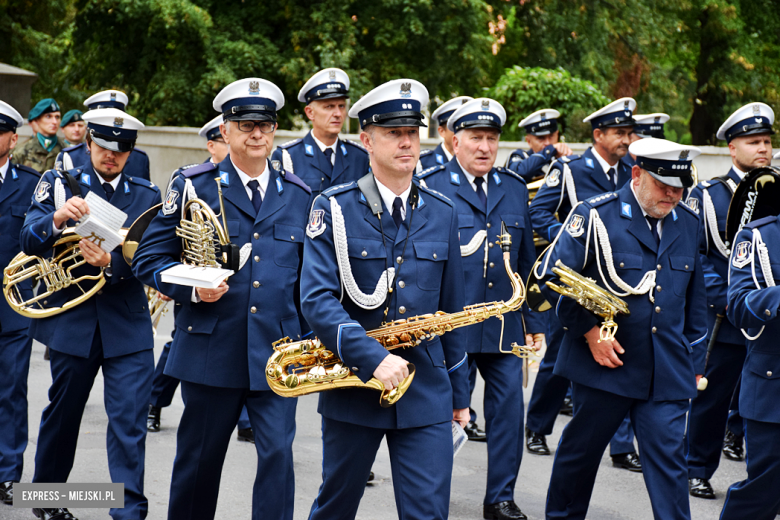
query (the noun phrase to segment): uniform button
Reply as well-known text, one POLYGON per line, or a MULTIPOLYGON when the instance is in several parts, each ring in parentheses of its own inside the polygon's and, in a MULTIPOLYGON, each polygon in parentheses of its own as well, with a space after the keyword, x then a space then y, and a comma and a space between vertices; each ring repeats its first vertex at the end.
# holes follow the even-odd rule
POLYGON ((363 257, 366 257, 367 255, 367 251, 363 250, 361 253, 362 258, 363 257))
POLYGON ((660 314, 661 310, 660 306, 656 306, 655 308, 655 312, 660 314))
POLYGON ((489 248, 492 248, 494 246, 493 242, 489 242, 489 248))
POLYGON ((491 227, 491 223, 487 223, 487 228, 490 229, 491 227))
POLYGON ((359 370, 358 368, 353 366, 352 369, 351 367, 352 372, 358 372, 359 370))
POLYGON ((660 271, 662 268, 661 264, 658 264, 657 266, 657 270, 660 271))
POLYGON ((490 262, 489 265, 490 268, 494 268, 495 264, 492 262, 490 262))
POLYGON ((294 235, 291 235, 291 240, 293 240, 294 242, 295 238, 294 235))
POLYGON ((47 236, 47 232, 45 230, 43 233, 44 236, 47 236))
POLYGON ((687 269, 688 271, 689 267, 686 263, 685 268, 686 271, 687 269))
POLYGON ((258 311, 257 310, 255 306, 253 306, 250 308, 250 312, 254 314, 258 311))
POLYGON ((771 316, 771 311, 768 309, 765 310, 765 315, 767 316, 771 316))
POLYGON ((624 267, 624 263, 622 262, 621 261, 619 265, 621 268, 624 267))
POLYGON ((568 327, 563 327, 563 330, 568 331, 569 330, 568 327))
POLYGON ((401 314, 405 314, 406 310, 405 306, 400 306, 399 309, 399 313, 401 314))
POLYGON ((187 329, 190 333, 192 330, 192 326, 188 326, 188 329, 187 329))
POLYGON ((493 287, 493 283, 491 282, 489 282, 488 287, 488 288, 492 288, 493 287))
POLYGON ((660 292, 661 290, 662 292, 662 287, 659 285, 657 285, 656 288, 656 290, 660 292))
POLYGON ((657 332, 657 328, 656 327, 652 327, 651 332, 652 330, 653 335, 654 334, 657 332))
POLYGON ((437 255, 435 252, 433 255, 434 260, 435 259, 437 259, 437 255))
POLYGON ((405 282, 403 281, 399 281, 398 284, 400 288, 404 288, 405 286, 405 282))
POLYGON ((255 238, 253 239, 259 239, 260 236, 259 233, 254 233, 253 237, 255 238))
POLYGON ((403 263, 403 258, 400 256, 399 255, 396 259, 396 263, 401 264, 403 263))
POLYGON ((258 288, 261 284, 260 285, 259 281, 254 281, 253 283, 253 287, 256 288, 258 288))
POLYGON ((101 291, 100 289, 97 294, 100 295, 104 294, 103 293, 102 289, 101 291))
POLYGON ((254 260, 255 262, 259 262, 260 261, 260 257, 256 255, 255 257, 254 255, 254 260))
POLYGON ((773 373, 772 371, 767 371, 767 377, 772 377, 773 373))

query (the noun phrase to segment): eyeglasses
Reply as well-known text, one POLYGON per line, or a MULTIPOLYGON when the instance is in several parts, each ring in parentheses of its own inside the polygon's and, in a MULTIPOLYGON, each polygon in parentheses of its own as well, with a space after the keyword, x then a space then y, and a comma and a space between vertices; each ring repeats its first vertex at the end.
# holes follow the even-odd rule
POLYGON ((275 129, 275 123, 266 121, 262 122, 256 121, 241 120, 236 122, 240 131, 247 133, 253 132, 254 128, 257 127, 259 128, 261 133, 266 134, 272 133, 275 129))

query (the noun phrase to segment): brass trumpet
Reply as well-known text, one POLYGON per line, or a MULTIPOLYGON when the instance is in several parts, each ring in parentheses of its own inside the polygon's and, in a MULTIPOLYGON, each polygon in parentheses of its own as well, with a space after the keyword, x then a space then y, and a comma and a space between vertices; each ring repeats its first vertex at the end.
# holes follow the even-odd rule
MULTIPOLYGON (((408 365, 410 374, 398 387, 388 391, 380 381, 374 378, 364 383, 347 368, 342 361, 317 338, 292 342, 286 337, 273 344, 274 352, 267 362, 266 375, 270 388, 280 396, 293 397, 340 388, 369 388, 382 392, 379 403, 383 407, 389 407, 399 400, 411 384, 415 371, 413 363, 408 365)), ((513 290, 512 297, 506 302, 501 301, 467 306, 460 312, 448 314, 441 311, 392 322, 366 333, 373 338, 388 350, 418 346, 423 341, 455 329, 484 321, 494 315, 503 321, 503 313, 519 310, 525 299, 525 288, 519 275, 513 272, 510 263, 511 236, 502 222, 502 232, 497 243, 502 247, 505 268, 509 276, 513 290)), ((511 353, 525 358, 533 349, 513 343, 511 353)))
POLYGON ((566 286, 559 286, 550 281, 546 282, 547 286, 560 294, 574 299, 579 304, 595 314, 605 319, 600 328, 600 342, 614 339, 618 326, 614 319, 616 313, 631 314, 625 301, 597 285, 595 281, 574 271, 558 260, 552 270, 566 286))

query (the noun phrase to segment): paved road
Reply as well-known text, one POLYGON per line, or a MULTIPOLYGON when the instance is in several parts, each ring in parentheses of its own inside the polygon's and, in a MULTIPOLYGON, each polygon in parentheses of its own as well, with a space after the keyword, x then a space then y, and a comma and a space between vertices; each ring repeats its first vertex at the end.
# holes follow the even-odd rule
MULTIPOLYGON (((595 520, 652 519, 651 508, 641 475, 613 468, 606 453, 597 480, 588 517, 595 520)), ((294 445, 296 480, 295 519, 305 519, 321 481, 321 460, 320 417, 316 412, 317 396, 299 398, 297 417, 298 430, 294 445)), ((184 407, 178 394, 172 406, 163 411, 161 432, 147 435, 146 485, 150 520, 166 519, 170 478, 176 443, 176 426, 184 407)), ((102 397, 103 375, 98 375, 83 418, 75 464, 70 482, 110 482, 105 448, 106 418, 102 397)), ((450 515, 451 519, 480 519, 486 476, 486 444, 469 442, 455 458, 450 515)), ((223 472, 217 518, 250 518, 251 491, 256 465, 253 445, 233 440, 228 451, 223 472)), ((517 502, 530 519, 542 519, 553 457, 534 456, 525 453, 515 495, 517 502)), ((47 391, 51 381, 48 363, 42 359, 43 347, 36 343, 33 348, 30 376, 30 444, 26 453, 23 481, 31 481, 41 411, 48 404, 47 391)), ((359 519, 380 520, 397 518, 387 448, 383 445, 373 466, 379 482, 367 487, 358 515, 359 519)), ((718 497, 712 501, 691 498, 693 520, 718 519, 728 485, 745 477, 744 464, 724 459, 712 482, 718 497)), ((29 510, 16 509, 0 504, 0 520, 34 519, 29 510)), ((107 509, 81 509, 72 511, 82 520, 109 519, 107 509)), ((551 449, 555 447, 568 418, 559 416, 553 435, 548 438, 551 449)), ((481 413, 482 386, 479 382, 473 406, 481 413)), ((161 324, 160 331, 170 330, 173 321, 167 315, 161 324)), ((158 356, 166 338, 162 334, 156 340, 156 352, 158 356)), ((533 382, 533 377, 525 393, 526 405, 533 382)))

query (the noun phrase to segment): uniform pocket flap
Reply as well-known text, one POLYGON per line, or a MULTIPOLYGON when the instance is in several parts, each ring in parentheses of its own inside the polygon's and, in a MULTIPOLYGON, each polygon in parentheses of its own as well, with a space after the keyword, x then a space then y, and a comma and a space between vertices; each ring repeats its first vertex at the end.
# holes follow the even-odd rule
POLYGON ((176 324, 178 328, 188 333, 195 334, 211 334, 213 331, 219 319, 218 315, 208 313, 192 309, 190 306, 183 306, 179 314, 176 319, 176 324))
POLYGON ((682 271, 692 272, 694 268, 694 258, 689 256, 682 256, 670 255, 670 264, 672 269, 682 271))
POLYGON ((424 259, 434 261, 443 261, 448 259, 448 244, 445 242, 420 241, 414 240, 414 247, 417 259, 424 259))
POLYGON ((289 337, 294 341, 301 340, 300 322, 297 315, 293 315, 293 316, 283 319, 280 321, 283 337, 289 337))
POLYGON ((525 221, 522 215, 516 214, 501 214, 502 221, 506 224, 507 227, 520 228, 525 228, 525 221))
POLYGON ((465 228, 474 226, 474 216, 471 214, 458 214, 458 224, 459 228, 465 228))
POLYGON ((386 258, 386 253, 381 241, 358 238, 350 238, 348 244, 348 253, 350 257, 367 259, 386 258))
POLYGON ((29 207, 28 205, 12 205, 11 208, 11 212, 12 216, 21 217, 25 217, 27 213, 27 211, 29 207))
POLYGON ((274 237, 276 240, 280 240, 288 242, 303 243, 303 235, 304 237, 303 228, 299 227, 280 223, 274 223, 274 237))
MULTIPOLYGON (((240 220, 227 220, 229 236, 234 237, 239 236, 240 228, 240 220)), ((222 223, 221 217, 219 220, 220 224, 222 223)))
POLYGON ((638 254, 618 252, 613 252, 613 258, 614 266, 619 269, 642 269, 642 256, 638 254))
POLYGON ((754 351, 750 353, 748 361, 748 367, 751 372, 765 379, 780 379, 780 354, 754 351))

